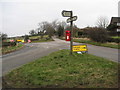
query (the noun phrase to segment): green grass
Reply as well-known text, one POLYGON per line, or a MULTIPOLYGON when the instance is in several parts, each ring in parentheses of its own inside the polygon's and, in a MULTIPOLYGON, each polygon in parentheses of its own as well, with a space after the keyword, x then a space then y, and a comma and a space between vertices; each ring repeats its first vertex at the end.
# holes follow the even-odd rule
POLYGON ((41 37, 39 36, 33 36, 29 37, 29 39, 36 39, 41 37))
POLYGON ((48 39, 48 40, 44 38, 45 39, 43 39, 36 41, 32 41, 32 43, 35 43, 44 42, 55 41, 52 39, 48 39))
POLYGON ((112 36, 112 38, 119 39, 120 39, 120 36, 112 36))
POLYGON ((75 42, 84 43, 90 44, 98 46, 101 46, 113 48, 120 49, 120 44, 116 44, 108 43, 100 43, 89 40, 76 39, 72 40, 75 42))
POLYGON ((12 46, 4 47, 2 49, 2 54, 6 54, 17 50, 23 47, 25 45, 21 44, 17 44, 16 46, 12 46))
MULTIPOLYGON (((41 38, 40 34, 39 36, 30 36, 29 39, 36 39, 41 38)), ((43 38, 47 38, 48 36, 49 35, 44 35, 43 38)))
POLYGON ((29 63, 19 68, 12 71, 6 75, 4 77, 4 81, 6 81, 7 85, 3 83, 3 87, 16 88, 74 88, 72 87, 79 88, 117 88, 118 82, 118 64, 114 62, 110 61, 106 59, 95 56, 88 54, 80 54, 74 53, 73 56, 69 55, 69 50, 62 50, 53 53, 49 55, 36 60, 36 61, 29 63))
POLYGON ((28 38, 31 39, 40 39, 37 41, 32 41, 32 43, 36 43, 43 42, 55 41, 53 39, 48 37, 48 35, 44 35, 42 39, 41 40, 41 36, 32 36, 28 38), (47 40, 47 38, 48 38, 48 39, 47 40))

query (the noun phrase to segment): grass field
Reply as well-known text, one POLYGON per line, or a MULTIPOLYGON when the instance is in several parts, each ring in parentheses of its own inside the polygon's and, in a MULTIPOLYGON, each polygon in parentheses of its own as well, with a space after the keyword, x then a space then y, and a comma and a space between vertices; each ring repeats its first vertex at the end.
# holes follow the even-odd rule
POLYGON ((19 68, 12 71, 3 77, 5 82, 4 81, 3 87, 14 88, 117 88, 118 86, 118 64, 114 62, 110 61, 106 59, 95 56, 88 54, 80 54, 74 53, 73 56, 69 55, 69 50, 62 50, 53 53, 49 55, 36 60, 36 61, 29 63, 19 68))
POLYGON ((20 44, 15 45, 17 46, 13 46, 3 47, 2 50, 2 54, 6 54, 14 51, 19 49, 23 47, 25 45, 18 43, 20 44))

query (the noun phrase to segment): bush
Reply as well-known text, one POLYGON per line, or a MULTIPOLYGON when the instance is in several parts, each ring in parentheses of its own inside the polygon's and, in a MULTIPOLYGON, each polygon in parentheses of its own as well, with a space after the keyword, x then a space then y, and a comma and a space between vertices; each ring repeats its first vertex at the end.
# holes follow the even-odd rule
POLYGON ((16 42, 3 42, 2 45, 2 47, 12 46, 16 46, 16 42))
POLYGON ((108 31, 109 36, 115 36, 119 34, 115 31, 117 30, 112 30, 114 31, 108 31))
POLYGON ((108 38, 107 40, 108 42, 112 42, 119 43, 120 41, 120 39, 118 38, 108 38))
POLYGON ((103 43, 107 42, 108 36, 107 31, 105 29, 101 28, 94 27, 96 28, 91 28, 88 33, 89 36, 91 40, 96 41, 94 42, 99 42, 103 43))
POLYGON ((24 40, 26 43, 28 41, 29 37, 28 35, 25 35, 24 40))
POLYGON ((47 37, 44 39, 49 40, 52 38, 47 37))
POLYGON ((38 38, 36 39, 29 39, 32 41, 38 41, 40 39, 38 38))
POLYGON ((83 31, 79 31, 78 33, 78 37, 81 37, 83 35, 83 31))

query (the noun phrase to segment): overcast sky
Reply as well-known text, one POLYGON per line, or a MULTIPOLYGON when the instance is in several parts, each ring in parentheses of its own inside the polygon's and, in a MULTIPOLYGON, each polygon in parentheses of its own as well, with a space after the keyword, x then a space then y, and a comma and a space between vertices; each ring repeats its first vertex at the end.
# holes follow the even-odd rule
POLYGON ((8 34, 8 36, 16 36, 28 34, 30 30, 35 29, 38 27, 38 23, 44 21, 52 22, 53 20, 57 19, 60 21, 66 21, 67 18, 62 16, 61 14, 62 10, 72 10, 74 16, 78 16, 78 19, 74 22, 79 28, 83 28, 89 26, 95 26, 97 20, 100 16, 107 17, 110 22, 111 17, 117 17, 118 15, 118 4, 119 0, 0 0, 0 31, 2 31, 4 33, 8 34))

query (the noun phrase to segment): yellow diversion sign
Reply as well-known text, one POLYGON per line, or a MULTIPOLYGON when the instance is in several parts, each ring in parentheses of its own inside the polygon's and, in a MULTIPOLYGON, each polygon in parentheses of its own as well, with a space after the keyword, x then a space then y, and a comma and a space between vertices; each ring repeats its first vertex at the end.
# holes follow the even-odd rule
POLYGON ((24 40, 17 40, 17 42, 24 42, 24 40))
POLYGON ((84 51, 88 51, 87 46, 88 45, 73 45, 73 52, 77 52, 84 51))
POLYGON ((17 40, 18 42, 22 42, 22 40, 17 40))

